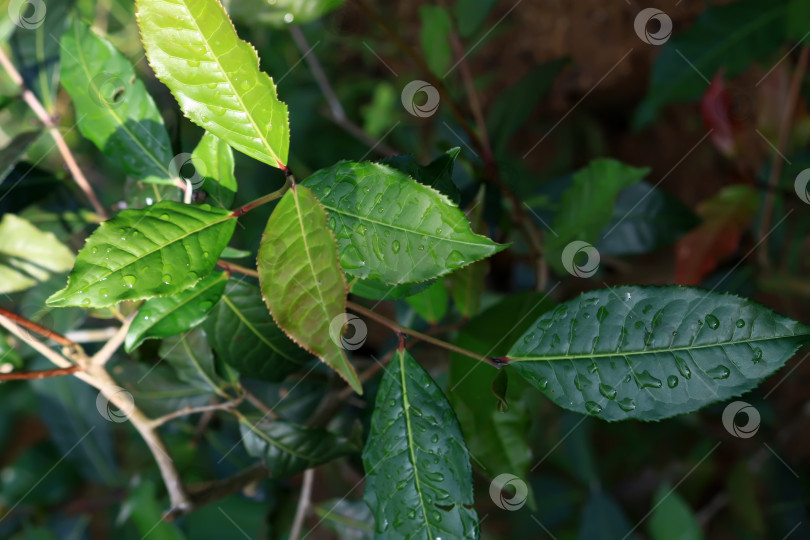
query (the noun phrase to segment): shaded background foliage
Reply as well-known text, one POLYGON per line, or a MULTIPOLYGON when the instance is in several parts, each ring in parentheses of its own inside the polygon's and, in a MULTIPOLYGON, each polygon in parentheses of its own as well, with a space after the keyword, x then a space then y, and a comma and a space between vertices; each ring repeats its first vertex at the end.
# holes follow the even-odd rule
MULTIPOLYGON (((608 156, 648 170, 642 182, 607 193, 578 194, 582 213, 611 211, 592 239, 601 253, 600 271, 593 279, 573 279, 553 260, 554 302, 603 285, 689 283, 751 297, 794 319, 807 321, 807 205, 795 196, 794 179, 810 162, 806 148, 810 134, 803 77, 777 182, 769 186, 791 81, 802 72, 808 13, 802 2, 746 0, 737 2, 658 4, 673 19, 674 35, 663 47, 647 46, 634 32, 635 3, 462 0, 443 6, 375 3, 400 37, 419 52, 465 110, 468 96, 459 68, 442 77, 457 61, 446 32, 457 27, 482 105, 499 173, 539 219, 563 236, 584 218, 561 216, 566 191, 577 182, 575 173, 597 158, 608 156), (768 194, 774 195, 767 262, 756 256, 768 194)), ((806 356, 800 351, 785 369, 744 398, 759 410, 762 424, 754 438, 733 437, 722 425, 723 404, 660 423, 606 423, 562 410, 514 377, 510 378, 504 413, 491 389, 493 372, 455 355, 417 345, 420 361, 444 388, 459 417, 475 471, 475 498, 484 538, 621 538, 643 519, 632 535, 653 538, 774 538, 807 536, 806 356), (490 479, 503 472, 527 479, 529 503, 513 513, 499 508, 489 494, 490 479)), ((4 413, 0 418, 0 536, 16 538, 183 538, 260 537, 285 538, 294 512, 300 477, 265 482, 170 524, 158 524, 164 497, 158 472, 131 427, 106 421, 96 412, 95 391, 70 378, 0 385, 4 413)), ((354 2, 291 2, 304 11, 271 9, 256 0, 232 0, 226 3, 242 38, 254 44, 291 112, 291 168, 300 179, 341 159, 379 158, 367 143, 350 136, 336 123, 303 55, 318 57, 348 117, 374 140, 425 163, 458 146, 461 150, 453 175, 464 208, 478 195, 478 179, 489 173, 445 101, 431 119, 419 119, 404 111, 399 95, 406 83, 426 76, 354 2), (285 27, 285 15, 294 11, 311 49, 299 47, 285 27)), ((480 314, 464 322, 463 301, 440 296, 384 305, 405 324, 458 325, 457 344, 485 353, 501 341, 504 355, 529 322, 553 303, 537 308, 533 267, 496 190, 488 189, 480 226, 516 246, 492 258, 480 314)), ((51 144, 8 80, 0 76, 3 151, 0 213, 17 213, 77 249, 93 223, 51 144)), ((122 188, 119 169, 74 129, 75 111, 57 81, 60 36, 72 3, 49 1, 41 42, 4 19, 0 31, 14 61, 50 112, 59 115, 68 141, 107 207, 147 196, 133 180, 122 188)), ((76 0, 75 9, 126 54, 158 104, 171 137, 171 154, 192 151, 203 132, 183 118, 168 90, 154 79, 146 64, 129 0, 76 0)), ((225 476, 251 465, 236 422, 218 415, 201 429, 196 421, 171 423, 164 432, 183 478, 190 482, 225 476)), ((208 395, 160 360, 159 341, 148 341, 133 357, 116 357, 112 372, 146 410, 159 414, 208 400, 208 395)), ((310 526, 324 519, 310 538, 367 538, 370 530, 330 518, 331 500, 343 498, 337 513, 367 524, 371 518, 361 499, 359 454, 319 467, 310 526)), ((303 423, 312 417, 327 383, 319 371, 302 383, 247 381, 253 393, 278 406, 286 418, 303 423)), ((44 310, 44 299, 65 284, 61 267, 56 276, 1 302, 63 333, 84 324, 86 313, 75 308, 44 310)), ((250 201, 282 182, 283 174, 237 153, 238 204, 250 201)), ((262 208, 242 218, 232 245, 254 252, 271 209, 262 208)), ((369 322, 368 340, 356 356, 364 367, 395 345, 388 331, 369 322)), ((34 369, 45 365, 24 343, 11 352, 0 338, 2 360, 34 369)), ((351 400, 335 421, 348 432, 356 421, 368 427, 370 413, 362 402, 351 400)), ((98 311, 89 325, 104 328, 106 314, 98 311)))

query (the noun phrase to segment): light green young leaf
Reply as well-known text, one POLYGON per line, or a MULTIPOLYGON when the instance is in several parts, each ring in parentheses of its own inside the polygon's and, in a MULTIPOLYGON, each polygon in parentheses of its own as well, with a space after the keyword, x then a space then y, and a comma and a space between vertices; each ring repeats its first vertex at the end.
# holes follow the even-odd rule
POLYGON ((751 389, 782 366, 802 344, 810 341, 810 327, 781 316, 752 301, 732 295, 676 286, 658 287, 635 287, 631 286, 588 292, 542 315, 511 348, 508 369, 514 369, 559 406, 584 414, 589 414, 611 421, 628 419, 655 420, 692 412, 711 403, 735 397, 751 389))
POLYGON ((311 188, 330 214, 329 223, 337 235, 341 266, 350 276, 378 279, 391 284, 423 281, 449 273, 470 263, 492 255, 507 247, 495 243, 488 238, 474 234, 464 213, 443 195, 388 166, 376 163, 341 162, 331 167, 320 170, 305 180, 304 184, 311 188))
POLYGON ((74 257, 71 251, 66 247, 51 233, 42 232, 29 222, 13 214, 5 214, 0 222, 0 293, 9 293, 26 289, 48 279, 51 274, 68 271, 73 264, 74 257))
POLYGON ((287 106, 278 100, 273 80, 259 69, 259 58, 254 48, 239 38, 226 12, 218 0, 137 0, 137 14, 143 45, 155 74, 172 92, 185 115, 194 122, 225 141, 237 150, 272 166, 282 168, 286 165, 289 147, 289 127, 287 106))
POLYGON ((109 42, 95 34, 85 23, 75 19, 62 38, 61 79, 75 106, 81 133, 134 178, 143 182, 172 185, 176 176, 169 170, 173 157, 170 141, 160 113, 144 85, 137 77, 130 61, 109 42))
POLYGON ((444 284, 441 280, 437 280, 429 288, 415 295, 406 298, 405 301, 418 315, 431 324, 435 324, 445 317, 447 310, 449 297, 444 284))
POLYGON ((246 449, 249 455, 262 458, 270 473, 275 478, 282 478, 293 475, 304 470, 359 450, 354 444, 326 430, 302 426, 286 421, 256 416, 240 417, 240 429, 246 449))
POLYGON ((584 168, 576 172, 573 177, 573 184, 563 195, 551 228, 556 234, 548 235, 545 247, 547 261, 559 274, 564 272, 562 254, 566 246, 576 240, 592 243, 596 241, 600 232, 611 220, 616 199, 623 189, 634 184, 640 180, 649 172, 649 168, 635 168, 612 159, 596 159, 584 168))
POLYGON ((127 333, 125 340, 125 351, 130 352, 145 340, 152 338, 164 338, 182 333, 202 323, 223 294, 228 277, 224 272, 211 273, 192 287, 172 296, 155 298, 146 301, 140 308, 127 333))
POLYGON ((235 164, 232 149, 228 144, 210 133, 206 132, 192 153, 191 159, 197 175, 199 175, 202 183, 200 187, 207 193, 210 202, 220 207, 227 208, 231 207, 235 198, 237 190, 237 183, 234 174, 235 164))
POLYGON ((210 341, 219 358, 246 376, 269 381, 279 381, 310 359, 311 355, 292 342, 274 322, 262 300, 259 289, 238 279, 230 279, 227 284, 225 293, 216 305, 204 325, 210 341))
POLYGON ((258 253, 258 267, 261 290, 271 314, 280 327, 298 344, 318 357, 338 373, 358 394, 362 394, 362 388, 354 368, 349 362, 341 345, 340 335, 345 329, 347 284, 338 262, 335 239, 327 224, 327 213, 309 189, 299 184, 290 189, 283 197, 268 220, 258 253))
POLYGON ((158 353, 161 359, 166 360, 175 371, 179 379, 198 389, 208 392, 214 392, 222 396, 226 395, 222 390, 224 383, 216 372, 213 354, 205 332, 200 328, 196 328, 188 332, 170 337, 162 342, 158 353))
POLYGON ((405 349, 397 351, 386 371, 377 394, 369 435, 362 457, 367 476, 364 497, 376 519, 378 538, 395 539, 418 538, 453 538, 478 539, 478 516, 473 508, 472 471, 466 447, 452 408, 439 387, 405 349))
POLYGON ((47 302, 52 306, 106 307, 121 301, 173 295, 193 285, 213 269, 220 254, 232 236, 236 223, 229 211, 204 205, 186 205, 170 201, 163 201, 144 209, 123 211, 111 220, 103 223, 87 240, 84 248, 80 251, 66 288, 52 295, 47 302))

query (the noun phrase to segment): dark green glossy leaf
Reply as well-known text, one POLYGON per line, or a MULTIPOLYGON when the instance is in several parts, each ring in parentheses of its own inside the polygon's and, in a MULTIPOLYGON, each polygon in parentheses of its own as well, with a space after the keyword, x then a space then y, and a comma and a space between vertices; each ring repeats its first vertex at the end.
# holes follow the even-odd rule
POLYGON ((449 298, 447 291, 443 282, 440 280, 435 282, 427 289, 415 295, 406 298, 405 302, 413 308, 416 313, 426 321, 434 325, 446 316, 449 298))
POLYGON ((443 77, 451 64, 452 58, 452 50, 450 44, 450 36, 453 26, 449 13, 444 7, 437 5, 424 5, 419 8, 419 14, 421 22, 419 37, 425 59, 431 71, 439 77, 443 77))
POLYGON ((155 298, 146 301, 140 308, 127 333, 125 341, 125 351, 130 352, 145 340, 152 338, 164 338, 184 332, 202 323, 224 292, 228 274, 217 272, 204 278, 192 287, 172 296, 155 298))
POLYGON ((573 185, 563 194, 558 211, 555 215, 551 229, 555 234, 548 235, 545 247, 547 259, 550 265, 560 273, 564 272, 564 264, 561 256, 565 247, 573 241, 595 242, 603 228, 608 224, 611 219, 616 198, 622 190, 642 179, 648 172, 649 168, 635 168, 612 159, 598 159, 593 161, 586 167, 576 172, 573 177, 573 185))
POLYGON ((415 283, 402 284, 393 286, 374 279, 357 279, 352 282, 350 292, 355 295, 365 298, 375 300, 390 300, 409 297, 419 293, 430 287, 435 282, 432 280, 415 283))
POLYGON ((252 456, 261 457, 273 478, 283 478, 360 450, 345 439, 323 429, 306 427, 281 420, 269 420, 264 417, 254 416, 240 419, 240 429, 247 452, 252 456))
MULTIPOLYGON (((451 274, 448 278, 450 293, 457 308, 463 317, 468 318, 474 316, 479 310, 485 287, 486 275, 489 269, 489 261, 483 260, 474 263, 451 274)), ((484 204, 486 192, 483 184, 467 212, 474 232, 482 233, 487 229, 483 221, 484 204)))
POLYGON ((433 189, 423 185, 393 168, 377 163, 340 162, 336 165, 316 172, 305 181, 325 206, 330 215, 329 223, 337 235, 341 265, 347 273, 355 277, 377 279, 393 284, 422 281, 446 274, 473 262, 492 255, 505 248, 485 237, 474 234, 465 215, 448 199, 433 189))
POLYGON ((651 540, 702 540, 704 536, 694 513, 676 491, 669 484, 663 483, 656 491, 652 503, 652 513, 649 518, 648 527, 651 540))
POLYGON ((208 392, 215 392, 223 396, 222 388, 224 384, 216 372, 213 354, 205 332, 200 327, 188 332, 165 339, 161 344, 159 351, 159 356, 170 364, 175 371, 179 379, 190 384, 196 388, 208 392))
POLYGON ((678 199, 643 180, 623 190, 617 197, 611 221, 600 234, 596 246, 600 254, 629 255, 648 253, 662 246, 672 243, 698 225, 700 221, 690 209, 678 199))
POLYGON ((454 203, 458 204, 460 200, 460 193, 452 178, 455 161, 460 153, 460 147, 454 147, 425 166, 420 165, 416 157, 411 154, 399 155, 384 159, 380 163, 390 166, 410 176, 422 184, 433 188, 450 198, 454 203))
POLYGON ((206 132, 193 152, 191 157, 196 173, 202 181, 200 188, 206 192, 210 202, 220 207, 227 208, 231 207, 235 198, 237 190, 237 184, 234 174, 235 163, 232 149, 226 142, 211 134, 206 132))
POLYGON ((236 279, 230 279, 224 294, 212 311, 204 325, 209 340, 220 359, 233 367, 245 376, 272 381, 279 381, 301 366, 311 355, 293 343, 274 322, 262 300, 259 289, 236 279))
POLYGON ((458 22, 459 32, 463 37, 469 37, 479 29, 499 0, 457 0, 455 7, 455 16, 458 22))
POLYGON ((478 538, 478 519, 473 507, 472 472, 468 454, 453 410, 439 387, 406 350, 399 350, 387 368, 380 386, 371 420, 370 431, 363 454, 363 463, 367 473, 364 497, 375 517, 377 525, 376 537, 389 539, 422 538, 478 538))
POLYGON ((308 188, 298 185, 289 190, 279 202, 267 223, 257 257, 260 284, 264 299, 275 321, 296 343, 317 356, 340 375, 358 394, 362 394, 362 388, 354 368, 349 362, 339 339, 332 335, 334 327, 344 332, 347 285, 339 264, 334 236, 327 226, 327 213, 308 188))
POLYGON ((736 3, 708 7, 689 29, 672 37, 663 47, 653 66, 649 89, 634 118, 634 125, 638 128, 645 127, 655 120, 661 107, 672 102, 696 100, 708 89, 708 82, 721 68, 728 77, 733 77, 751 66, 753 62, 769 60, 774 57, 783 43, 785 32, 785 19, 788 3, 782 1, 763 4, 757 0, 744 0, 736 3))
POLYGON ((162 518, 164 509, 159 501, 154 483, 145 479, 139 482, 129 494, 122 511, 127 513, 135 524, 139 533, 143 537, 148 536, 154 540, 182 540, 186 538, 173 523, 162 518))
POLYGON ((42 232, 27 221, 13 214, 5 214, 0 222, 0 293, 8 293, 23 290, 33 286, 39 282, 47 280, 52 274, 69 270, 74 260, 73 254, 51 233, 42 232))
POLYGON ((289 127, 287 106, 278 99, 273 80, 259 69, 259 58, 254 48, 239 38, 226 12, 218 0, 184 0, 168 2, 161 0, 137 0, 137 14, 143 45, 155 74, 172 92, 185 115, 195 123, 225 141, 237 150, 274 167, 286 165, 289 147, 289 127))
POLYGON ((588 292, 542 315, 513 346, 509 353, 509 368, 517 371, 553 401, 564 408, 612 421, 630 418, 656 420, 694 411, 711 403, 737 396, 753 388, 766 377, 784 365, 800 345, 810 340, 810 327, 783 317, 752 301, 732 295, 675 286, 662 287, 623 287, 588 292))
POLYGON ((62 84, 70 95, 77 113, 80 132, 135 179, 149 183, 174 184, 176 175, 169 170, 173 156, 169 139, 160 112, 142 82, 138 79, 128 58, 106 40, 96 35, 85 23, 75 19, 62 38, 62 84))
POLYGON ((229 211, 213 208, 207 205, 186 205, 170 201, 163 201, 142 210, 125 210, 109 221, 103 223, 87 240, 68 279, 67 287, 48 298, 48 305, 57 306, 107 307, 121 301, 176 294, 192 285, 212 271, 220 254, 230 239, 236 224, 229 211))

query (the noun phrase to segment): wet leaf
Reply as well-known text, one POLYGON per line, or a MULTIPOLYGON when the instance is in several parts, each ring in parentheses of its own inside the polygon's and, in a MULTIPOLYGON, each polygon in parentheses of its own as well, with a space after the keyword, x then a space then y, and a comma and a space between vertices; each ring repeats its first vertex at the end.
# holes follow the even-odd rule
POLYGON ((371 420, 370 432, 363 454, 363 463, 367 474, 364 498, 374 514, 377 525, 376 538, 478 538, 478 519, 473 507, 472 474, 469 458, 459 426, 452 409, 445 396, 433 380, 404 349, 395 354, 387 369, 380 386, 371 420))
POLYGON ((236 224, 229 211, 213 208, 207 205, 196 206, 167 201, 163 201, 144 209, 123 211, 109 221, 104 222, 87 240, 85 245, 79 253, 66 288, 48 298, 48 305, 57 306, 107 307, 123 300, 132 300, 175 294, 193 285, 213 269, 220 254, 230 239, 236 224))
POLYGON ((331 335, 333 326, 343 332, 347 292, 346 281, 338 262, 335 240, 327 225, 327 213, 308 188, 298 185, 289 190, 283 197, 268 220, 258 253, 259 279, 264 299, 275 321, 292 340, 319 358, 337 372, 357 393, 362 394, 362 387, 353 368, 338 340, 331 335))
POLYGON ((235 163, 231 147, 224 141, 211 134, 206 132, 192 153, 191 159, 200 183, 199 188, 204 190, 207 194, 210 202, 222 208, 230 208, 234 201, 237 190, 237 183, 234 174, 235 163))

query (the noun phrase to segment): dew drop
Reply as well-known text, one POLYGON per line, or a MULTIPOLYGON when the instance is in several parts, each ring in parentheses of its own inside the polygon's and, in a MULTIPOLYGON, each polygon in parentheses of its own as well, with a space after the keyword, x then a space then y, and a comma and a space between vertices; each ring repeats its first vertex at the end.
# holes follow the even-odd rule
POLYGON ((396 240, 395 239, 392 243, 392 250, 395 254, 399 253, 400 249, 400 242, 396 240))
POLYGON ((710 314, 706 316, 705 321, 706 319, 706 324, 713 330, 717 330, 719 327, 720 323, 717 317, 713 315, 710 314))
POLYGON ((585 406, 589 413, 593 414, 597 414, 601 413, 603 409, 602 406, 597 403, 592 401, 585 402, 585 406))
POLYGON ((706 372, 711 378, 720 380, 722 379, 726 379, 730 376, 730 372, 728 368, 724 365, 720 365, 711 369, 706 372))
POLYGON ((674 388, 678 386, 679 382, 679 380, 677 376, 671 375, 667 378, 667 384, 669 388, 674 388))
POLYGON ((681 376, 688 380, 691 378, 691 371, 685 360, 679 357, 675 357, 675 361, 679 372, 681 376))
POLYGON ((620 408, 626 412, 633 411, 636 407, 635 401, 631 398, 626 398, 617 402, 620 408))
POLYGON ((92 255, 93 254, 96 254, 98 252, 98 248, 97 247, 93 247, 91 250, 92 255))
POLYGON ((605 318, 610 314, 605 306, 601 306, 597 311, 597 319, 599 323, 603 322, 605 318))
POLYGON ((745 325, 746 324, 744 320, 742 319, 738 319, 735 324, 737 328, 743 328, 745 325))
POLYGON ((136 277, 132 275, 124 275, 123 278, 124 286, 127 287, 132 288, 136 283, 136 277))
POLYGON ((209 301, 205 301, 201 302, 200 307, 202 311, 206 311, 210 310, 213 306, 213 303, 209 301))
POLYGON ((459 268, 463 266, 466 262, 463 255, 459 251, 454 250, 448 255, 447 259, 446 264, 448 268, 459 268))
POLYGON ((577 374, 574 380, 575 385, 578 390, 583 391, 583 389, 591 386, 591 381, 585 376, 581 374, 577 374))
POLYGON ((616 398, 617 393, 616 389, 610 386, 603 383, 600 383, 599 387, 599 391, 601 395, 602 395, 608 399, 613 400, 616 398))
POLYGON ((650 372, 646 370, 636 375, 636 381, 638 385, 641 389, 650 388, 660 388, 663 386, 662 381, 658 379, 649 373, 650 372))
POLYGON ((90 306, 91 302, 92 301, 88 298, 86 298, 82 300, 81 305, 84 306, 90 306))
POLYGON ((109 290, 105 288, 101 288, 103 289, 100 289, 99 294, 103 297, 107 298, 109 294, 109 290))
POLYGON ((365 263, 359 251, 353 245, 349 245, 343 250, 341 257, 341 264, 344 269, 355 269, 363 267, 365 263))
POLYGON ((759 363, 762 359, 763 353, 761 349, 759 348, 755 348, 754 350, 754 354, 753 361, 755 364, 759 363))
POLYGON ((164 274, 162 277, 163 284, 170 285, 172 280, 172 276, 168 274, 164 274))
POLYGON ((549 380, 546 378, 541 378, 537 381, 537 385, 540 390, 543 391, 547 390, 549 384, 549 380))

